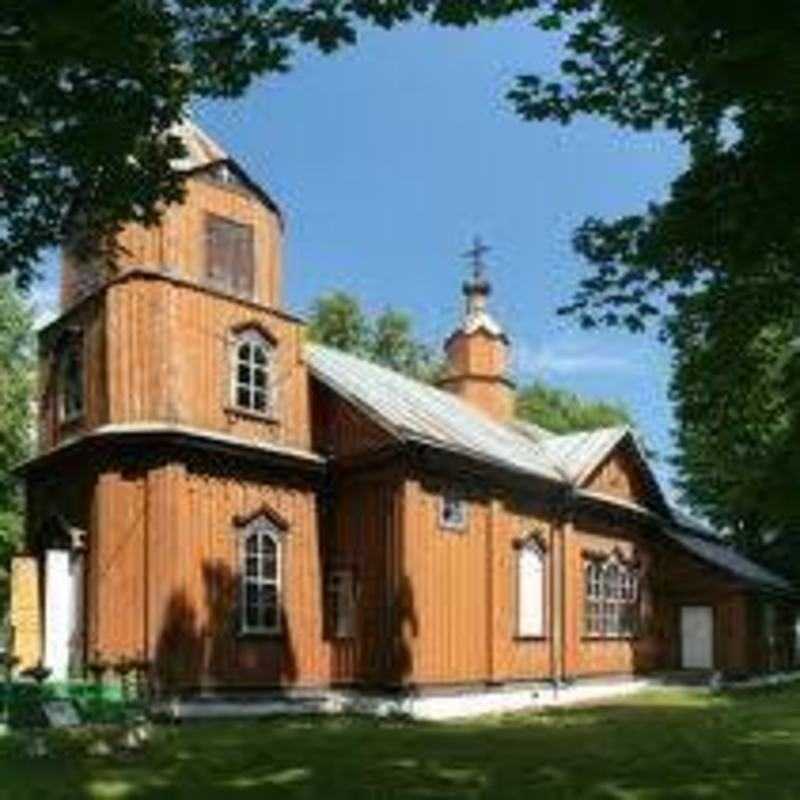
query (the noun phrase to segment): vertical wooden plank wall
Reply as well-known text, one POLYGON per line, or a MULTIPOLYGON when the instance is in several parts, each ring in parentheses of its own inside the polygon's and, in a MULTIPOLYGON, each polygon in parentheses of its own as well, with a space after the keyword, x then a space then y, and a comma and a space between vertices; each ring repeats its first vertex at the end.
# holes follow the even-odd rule
POLYGON ((81 264, 68 251, 62 256, 61 309, 69 308, 106 279, 114 277, 129 269, 147 269, 202 283, 206 282, 205 245, 205 214, 209 212, 253 227, 255 248, 256 280, 255 301, 267 306, 281 307, 281 224, 275 212, 265 207, 255 194, 241 187, 213 182, 199 174, 186 181, 186 196, 182 205, 172 205, 166 209, 160 225, 148 228, 134 224, 125 227, 117 240, 121 250, 114 269, 102 264, 92 265, 81 264), (93 280, 91 272, 101 272, 100 280, 93 280))
POLYGON ((314 492, 297 486, 266 483, 224 467, 214 460, 196 459, 188 465, 170 461, 133 478, 109 473, 101 478, 97 542, 92 551, 95 591, 90 641, 103 657, 143 656, 156 662, 163 680, 172 687, 236 685, 261 687, 290 683, 317 685, 328 683, 328 660, 322 634, 322 574, 314 492), (283 633, 269 637, 242 637, 238 628, 239 552, 234 517, 254 512, 266 504, 290 523, 282 541, 283 633))
POLYGON ((412 613, 407 613, 403 640, 412 661, 404 682, 421 683, 459 683, 545 679, 551 675, 552 655, 548 605, 545 637, 527 640, 517 637, 516 598, 516 541, 532 533, 540 534, 549 549, 546 558, 546 596, 552 584, 552 549, 554 541, 551 524, 543 515, 517 508, 509 501, 473 499, 469 502, 468 523, 463 531, 443 529, 438 523, 441 487, 409 479, 406 484, 403 549, 404 568, 402 578, 407 583, 412 613))

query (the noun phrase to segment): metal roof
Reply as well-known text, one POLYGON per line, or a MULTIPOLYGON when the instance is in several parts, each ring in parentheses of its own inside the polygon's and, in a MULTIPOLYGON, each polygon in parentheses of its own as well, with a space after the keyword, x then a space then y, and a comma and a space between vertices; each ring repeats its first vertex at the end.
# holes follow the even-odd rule
POLYGON ((307 344, 306 355, 310 370, 322 383, 361 410, 381 427, 399 440, 422 442, 521 472, 572 485, 577 494, 615 505, 621 505, 660 521, 663 534, 689 552, 741 580, 767 589, 785 591, 792 588, 786 580, 738 553, 695 522, 690 526, 686 515, 665 503, 663 514, 658 514, 628 501, 579 488, 581 482, 625 437, 630 436, 642 459, 647 462, 630 428, 618 427, 566 435, 556 435, 534 424, 518 421, 505 425, 496 422, 453 395, 358 357, 317 344, 307 344))
POLYGON ((567 483, 566 476, 537 443, 475 410, 452 394, 404 376, 389 369, 346 353, 316 344, 310 344, 305 348, 310 369, 317 378, 351 403, 359 407, 385 429, 401 440, 412 440, 431 444, 522 472, 563 483, 567 483))
POLYGON ((170 134, 180 139, 186 151, 184 156, 171 162, 172 168, 178 171, 193 171, 220 162, 229 161, 230 157, 223 148, 198 126, 189 119, 185 119, 170 129, 170 134))
POLYGON ((558 463, 571 482, 579 486, 625 436, 632 432, 626 427, 613 427, 561 435, 554 434, 540 427, 526 423, 513 422, 512 426, 538 443, 553 460, 558 463))
POLYGON ((775 590, 785 591, 793 589, 788 581, 744 556, 714 537, 685 532, 669 526, 664 526, 664 532, 667 537, 701 559, 718 567, 746 582, 775 590))

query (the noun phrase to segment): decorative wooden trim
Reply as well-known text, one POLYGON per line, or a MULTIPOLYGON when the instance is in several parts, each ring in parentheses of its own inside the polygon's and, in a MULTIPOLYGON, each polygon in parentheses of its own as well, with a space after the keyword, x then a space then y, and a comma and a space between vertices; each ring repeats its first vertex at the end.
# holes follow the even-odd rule
POLYGON ((541 529, 536 528, 521 536, 512 540, 512 545, 515 550, 521 550, 530 545, 536 546, 543 556, 548 552, 548 545, 544 534, 541 529))
POLYGON ((279 418, 274 413, 270 412, 262 413, 248 409, 240 408, 230 405, 224 407, 224 412, 227 416, 243 418, 260 422, 270 425, 275 425, 280 423, 279 418))
POLYGON ((259 517, 265 517, 271 522, 280 530, 284 532, 289 530, 289 524, 287 520, 274 509, 266 503, 264 503, 254 510, 246 514, 238 515, 234 516, 234 523, 237 528, 243 528, 247 526, 259 517))
POLYGON ((586 548, 581 551, 582 559, 600 562, 604 562, 614 560, 620 564, 629 568, 636 569, 640 569, 640 561, 635 551, 630 557, 626 556, 620 547, 615 546, 610 550, 598 550, 586 548))
POLYGON ((254 319, 251 319, 237 324, 230 329, 232 334, 238 336, 249 331, 255 331, 274 347, 278 347, 278 339, 262 322, 254 319))

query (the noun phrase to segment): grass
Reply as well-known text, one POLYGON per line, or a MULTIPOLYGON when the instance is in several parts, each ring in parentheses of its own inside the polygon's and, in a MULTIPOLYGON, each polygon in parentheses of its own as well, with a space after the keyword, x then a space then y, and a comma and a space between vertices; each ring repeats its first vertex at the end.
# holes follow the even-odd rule
POLYGON ((28 760, 18 738, 0 739, 0 799, 101 798, 106 799, 177 798, 242 800, 246 798, 371 798, 413 800, 428 798, 603 798, 617 800, 749 798, 800 798, 800 686, 716 696, 679 690, 638 695, 597 707, 495 717, 455 724, 429 724, 347 718, 286 718, 255 722, 199 724, 159 728, 149 748, 132 756, 88 757, 85 739, 73 736, 55 739, 51 757, 28 760))

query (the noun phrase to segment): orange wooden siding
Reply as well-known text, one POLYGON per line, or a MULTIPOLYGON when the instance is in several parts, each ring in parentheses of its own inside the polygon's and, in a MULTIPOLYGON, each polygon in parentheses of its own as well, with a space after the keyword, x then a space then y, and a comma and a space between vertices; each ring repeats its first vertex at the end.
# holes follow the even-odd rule
POLYGON ((43 449, 47 449, 64 438, 102 425, 147 422, 179 424, 223 433, 246 439, 310 448, 310 415, 307 371, 302 357, 303 326, 288 316, 254 304, 247 304, 201 287, 179 284, 167 278, 137 273, 110 285, 101 296, 83 303, 48 332, 42 343, 43 396, 40 411, 43 449), (276 388, 275 413, 263 418, 233 410, 231 393, 232 347, 235 328, 254 323, 270 333, 276 341, 276 362, 272 373, 276 388), (57 384, 51 350, 59 329, 76 328, 84 331, 84 360, 86 365, 85 412, 81 419, 65 427, 57 419, 57 384))
POLYGON ((186 196, 183 204, 166 207, 160 225, 147 228, 134 224, 125 227, 117 240, 121 249, 114 270, 81 263, 66 250, 62 262, 62 308, 66 309, 79 300, 87 288, 91 289, 129 269, 145 269, 168 274, 201 284, 206 283, 205 225, 206 213, 213 213, 239 223, 253 226, 255 257, 255 302, 277 308, 281 303, 281 225, 276 213, 267 208, 253 193, 244 188, 214 182, 197 174, 186 181, 186 196), (102 273, 98 281, 93 274, 99 269, 102 273))
POLYGON ((311 490, 283 484, 271 485, 232 472, 214 459, 198 458, 187 464, 172 462, 137 472, 108 472, 99 483, 98 533, 93 544, 90 570, 94 587, 88 649, 112 660, 121 656, 143 656, 156 662, 161 679, 170 686, 271 685, 286 683, 318 684, 327 682, 329 657, 322 636, 322 569, 315 497, 311 490), (290 523, 282 541, 283 632, 271 637, 239 635, 237 618, 239 559, 235 517, 255 511, 266 504, 290 523))

